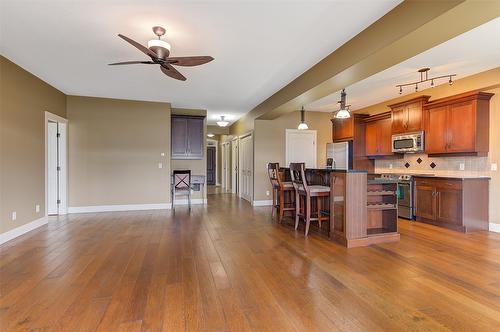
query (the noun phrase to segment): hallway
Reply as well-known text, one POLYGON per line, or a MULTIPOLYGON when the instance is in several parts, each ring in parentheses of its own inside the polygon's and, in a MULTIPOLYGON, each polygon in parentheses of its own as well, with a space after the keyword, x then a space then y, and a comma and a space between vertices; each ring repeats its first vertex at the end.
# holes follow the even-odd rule
POLYGON ((186 207, 179 207, 174 218, 171 211, 147 211, 68 215, 1 246, 0 305, 0 328, 5 331, 40 329, 67 331, 116 331, 120 330, 175 331, 300 331, 319 330, 324 331, 455 330, 492 330, 500 325, 500 281, 492 279, 500 269, 500 234, 484 232, 464 234, 425 225, 400 221, 401 242, 356 249, 347 249, 315 236, 304 238, 303 234, 272 222, 269 207, 252 208, 246 201, 227 195, 211 195, 208 206, 194 205, 190 216, 186 207))

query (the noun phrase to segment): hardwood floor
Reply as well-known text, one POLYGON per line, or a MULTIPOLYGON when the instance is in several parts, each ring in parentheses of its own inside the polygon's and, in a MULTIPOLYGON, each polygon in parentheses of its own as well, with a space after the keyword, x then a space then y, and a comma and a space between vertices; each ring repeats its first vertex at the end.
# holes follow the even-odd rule
POLYGON ((270 207, 253 208, 231 195, 211 195, 208 207, 194 205, 190 216, 185 208, 178 208, 174 218, 170 211, 127 212, 71 215, 63 218, 2 246, 0 266, 0 330, 115 331, 241 331, 406 331, 413 330, 492 331, 500 328, 500 234, 484 232, 464 234, 421 224, 400 221, 401 242, 363 248, 347 249, 315 236, 304 238, 303 234, 271 221, 270 207))

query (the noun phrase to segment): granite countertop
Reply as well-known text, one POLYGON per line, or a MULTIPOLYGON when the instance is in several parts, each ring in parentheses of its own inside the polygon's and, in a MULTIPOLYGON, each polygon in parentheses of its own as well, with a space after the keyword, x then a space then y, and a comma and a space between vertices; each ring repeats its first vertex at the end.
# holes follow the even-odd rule
POLYGON ((458 179, 491 179, 491 177, 490 176, 478 175, 440 175, 422 174, 413 174, 414 177, 429 178, 439 178, 458 179))
MULTIPOLYGON (((326 167, 317 167, 313 168, 306 168, 306 171, 310 170, 317 171, 331 171, 335 172, 352 173, 368 173, 368 171, 366 170, 345 169, 337 169, 326 167)), ((279 167, 285 169, 289 169, 289 167, 279 167)))

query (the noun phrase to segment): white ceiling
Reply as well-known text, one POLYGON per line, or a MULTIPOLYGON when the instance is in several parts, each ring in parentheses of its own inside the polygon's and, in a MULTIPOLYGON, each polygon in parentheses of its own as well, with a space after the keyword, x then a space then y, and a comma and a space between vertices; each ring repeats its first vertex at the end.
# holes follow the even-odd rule
POLYGON ((214 1, 66 0, 0 0, 0 53, 66 94, 154 101, 169 101, 174 107, 203 108, 208 110, 210 124, 221 114, 233 121, 247 112, 396 6, 402 0, 268 1, 214 1), (155 25, 161 25, 167 28, 166 40, 172 44, 171 56, 212 55, 216 60, 200 67, 189 68, 178 67, 187 78, 186 82, 172 80, 161 73, 158 67, 150 65, 106 66, 111 62, 147 59, 137 50, 116 36, 119 32, 143 44, 153 37, 151 27, 155 25))
MULTIPOLYGON (((353 111, 394 98, 399 97, 399 90, 395 86, 399 84, 414 82, 420 79, 418 68, 430 67, 429 77, 450 74, 458 74, 454 79, 458 79, 500 66, 500 42, 498 42, 500 34, 500 17, 485 24, 447 41, 416 56, 350 86, 346 87, 347 101, 353 111)), ((340 90, 306 106, 305 110, 331 112, 339 109, 337 102, 340 98, 340 90)), ((413 85, 403 90, 403 95, 416 92, 413 85)), ((447 79, 435 81, 435 85, 448 83, 447 79)), ((419 86, 420 91, 430 87, 430 82, 425 85, 419 86)))

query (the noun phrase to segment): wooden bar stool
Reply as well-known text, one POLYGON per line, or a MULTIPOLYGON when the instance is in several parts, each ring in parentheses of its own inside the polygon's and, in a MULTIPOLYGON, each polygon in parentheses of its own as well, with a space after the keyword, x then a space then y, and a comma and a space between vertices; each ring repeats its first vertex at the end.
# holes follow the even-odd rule
POLYGON ((273 195, 273 204, 272 215, 274 216, 275 211, 279 213, 278 221, 280 224, 282 220, 286 211, 292 211, 292 216, 295 210, 294 193, 294 188, 292 182, 284 182, 284 172, 280 172, 279 163, 268 163, 268 174, 271 182, 273 195))
POLYGON ((295 229, 298 229, 299 219, 301 216, 306 223, 305 228, 305 236, 309 235, 308 234, 311 220, 315 221, 317 220, 321 229, 321 222, 330 220, 328 215, 322 216, 321 207, 322 197, 330 197, 330 187, 318 185, 308 185, 305 175, 305 163, 290 163, 290 173, 292 181, 296 194, 295 229), (313 197, 316 201, 316 210, 315 217, 312 217, 311 206, 311 200, 313 197))

